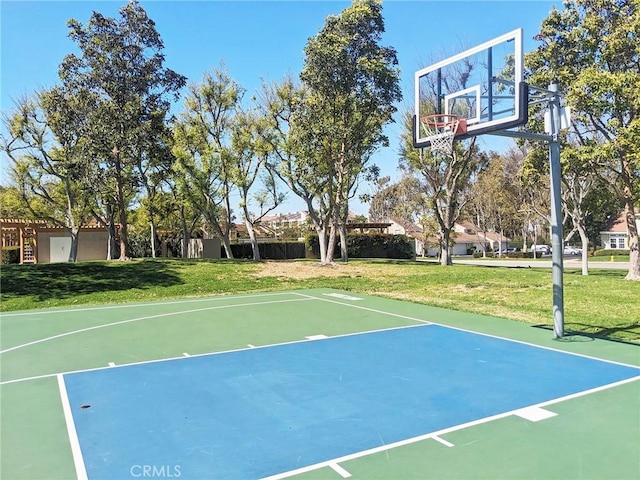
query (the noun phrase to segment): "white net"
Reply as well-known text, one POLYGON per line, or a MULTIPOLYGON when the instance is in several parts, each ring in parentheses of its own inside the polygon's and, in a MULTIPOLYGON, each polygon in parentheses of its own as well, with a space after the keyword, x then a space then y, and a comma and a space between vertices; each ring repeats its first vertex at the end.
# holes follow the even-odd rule
POLYGON ((420 121, 426 135, 426 139, 431 143, 429 147, 432 153, 435 154, 450 156, 453 152, 453 142, 459 123, 459 118, 454 115, 430 115, 425 117, 420 121))

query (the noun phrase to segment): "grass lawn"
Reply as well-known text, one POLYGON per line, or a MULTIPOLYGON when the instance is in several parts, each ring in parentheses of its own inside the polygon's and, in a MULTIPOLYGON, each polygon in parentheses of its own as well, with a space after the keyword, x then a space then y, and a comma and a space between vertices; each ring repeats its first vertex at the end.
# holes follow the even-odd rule
MULTIPOLYGON (((3 265, 0 271, 0 311, 9 311, 86 304, 135 302, 178 297, 326 287, 405 300, 457 310, 483 314, 546 326, 552 325, 551 269, 539 268, 528 269, 456 265, 445 267, 428 262, 373 260, 353 260, 346 264, 322 266, 316 261, 266 261, 260 262, 232 260, 213 261, 168 259, 146 259, 126 262, 98 262, 25 265, 3 265)), ((640 282, 625 281, 626 270, 590 269, 589 276, 582 276, 579 270, 564 271, 565 330, 595 335, 611 339, 640 343, 640 282)))

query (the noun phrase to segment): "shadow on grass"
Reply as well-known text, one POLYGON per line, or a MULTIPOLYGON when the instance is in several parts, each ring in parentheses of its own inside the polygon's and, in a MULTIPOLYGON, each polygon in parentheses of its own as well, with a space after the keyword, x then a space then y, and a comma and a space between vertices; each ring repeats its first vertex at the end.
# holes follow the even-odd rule
MULTIPOLYGON (((640 337, 636 340, 623 339, 618 337, 622 332, 631 335, 636 335, 640 327, 640 323, 634 323, 625 326, 611 327, 605 327, 594 325, 589 325, 572 322, 565 325, 565 336, 558 341, 574 342, 575 341, 587 341, 595 339, 605 340, 629 345, 640 346, 640 337)), ((548 330, 553 330, 553 326, 547 325, 532 325, 536 328, 548 330)))
POLYGON ((1 288, 3 300, 22 297, 34 297, 39 300, 62 299, 86 294, 158 287, 165 287, 184 283, 166 262, 146 261, 133 261, 131 262, 99 262, 22 265, 3 265, 1 273, 1 288))

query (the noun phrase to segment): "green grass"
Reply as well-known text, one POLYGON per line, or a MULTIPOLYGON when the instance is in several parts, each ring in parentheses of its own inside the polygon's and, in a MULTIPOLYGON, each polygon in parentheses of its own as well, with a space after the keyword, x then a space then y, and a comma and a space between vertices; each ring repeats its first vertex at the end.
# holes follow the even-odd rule
MULTIPOLYGON (((93 262, 69 264, 3 265, 0 271, 1 293, 0 311, 9 311, 86 304, 115 303, 193 296, 313 288, 332 288, 405 300, 453 309, 511 319, 547 327, 552 325, 551 269, 536 268, 532 269, 456 265, 445 267, 429 262, 361 260, 324 268, 314 261, 281 262, 278 274, 268 275, 271 262, 182 260, 170 259, 154 260, 148 259, 125 262, 93 262)), ((618 340, 640 343, 640 282, 625 281, 626 270, 591 270, 589 276, 581 276, 578 270, 565 270, 565 328, 567 332, 577 332, 618 340)))

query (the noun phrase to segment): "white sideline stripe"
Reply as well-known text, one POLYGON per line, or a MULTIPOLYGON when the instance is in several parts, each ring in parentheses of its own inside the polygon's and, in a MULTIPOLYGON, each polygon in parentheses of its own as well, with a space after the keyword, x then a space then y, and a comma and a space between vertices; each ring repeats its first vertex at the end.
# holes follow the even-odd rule
POLYGON ((331 468, 343 478, 348 478, 352 476, 348 471, 336 463, 330 463, 329 466, 331 468))
POLYGON ((552 412, 538 407, 528 407, 514 412, 514 414, 520 417, 532 422, 536 422, 557 416, 557 413, 552 412))
MULTIPOLYGON (((48 378, 53 377, 59 374, 67 375, 102 370, 108 367, 98 367, 96 368, 90 368, 38 375, 29 377, 24 377, 10 380, 0 381, 0 386, 4 385, 48 378)), ((195 357, 211 356, 243 351, 252 348, 258 349, 275 347, 300 343, 309 341, 308 340, 297 340, 286 342, 256 346, 248 346, 248 348, 242 348, 197 354, 190 356, 195 357)), ((412 328, 421 328, 426 325, 405 325, 405 326, 386 328, 335 335, 331 338, 336 338, 353 336, 412 328)), ((117 368, 157 363, 178 360, 185 360, 184 356, 178 357, 171 357, 121 364, 117 368)))
POLYGON ((436 435, 434 435, 433 434, 432 439, 450 448, 455 446, 454 444, 436 435))
POLYGON ((319 334, 317 335, 313 335, 304 337, 308 340, 319 340, 329 338, 325 335, 323 334, 319 334))
POLYGON ((364 300, 361 298, 339 293, 325 293, 322 295, 334 297, 346 300, 355 301, 364 300))
POLYGON ((589 359, 632 368, 637 369, 640 373, 640 366, 592 356, 574 352, 536 344, 524 341, 476 331, 464 328, 447 325, 436 322, 423 320, 412 317, 401 315, 360 306, 326 299, 320 297, 316 297, 298 292, 291 292, 291 293, 318 300, 337 304, 349 307, 361 309, 396 317, 412 320, 430 325, 436 325, 445 328, 474 334, 520 344, 542 349, 589 359))
MULTIPOLYGON (((278 480, 305 473, 325 467, 329 467, 333 464, 340 463, 382 452, 428 439, 434 439, 443 435, 511 416, 521 409, 517 409, 465 423, 400 441, 376 447, 304 467, 262 478, 261 480, 278 480)), ((556 403, 583 396, 603 390, 611 388, 635 381, 640 380, 640 376, 632 378, 558 398, 527 407, 542 407, 556 403)))
POLYGON ((227 305, 206 307, 190 310, 184 310, 176 312, 171 312, 141 317, 104 324, 94 326, 67 332, 12 347, 0 351, 0 355, 6 353, 19 349, 60 338, 80 333, 139 321, 172 316, 204 311, 262 305, 281 303, 297 302, 311 299, 300 299, 278 300, 262 302, 255 302, 236 305, 227 305))
POLYGON ((114 367, 116 366, 115 362, 109 362, 108 365, 110 367, 114 367))
POLYGON ((62 374, 58 374, 57 377, 61 400, 71 448, 76 474, 78 480, 88 480, 88 478, 74 422, 64 379, 62 374))
POLYGON ((434 323, 429 321, 394 313, 371 308, 358 305, 349 304, 341 302, 328 299, 305 294, 298 292, 292 292, 293 294, 305 297, 305 298, 317 300, 336 304, 340 305, 372 312, 399 318, 407 319, 429 325, 434 323))
POLYGON ((165 305, 176 305, 190 303, 197 303, 213 301, 218 301, 238 299, 285 295, 290 295, 294 292, 284 291, 281 292, 277 292, 258 294, 231 296, 227 296, 223 295, 215 297, 200 298, 194 299, 144 303, 124 303, 116 305, 110 305, 81 308, 62 309, 54 310, 38 309, 25 311, 15 312, 0 313, 0 317, 21 316, 34 316, 51 314, 79 312, 125 308, 132 308, 165 305))

